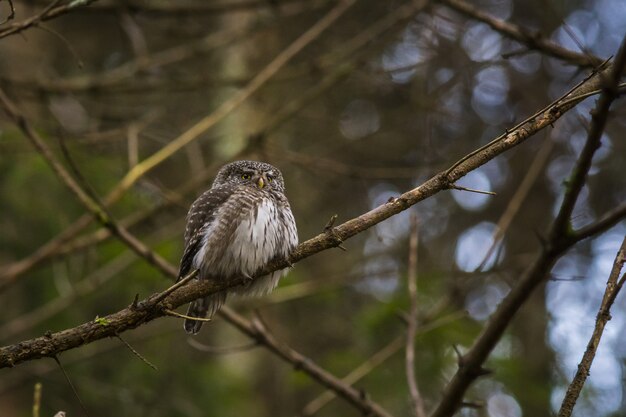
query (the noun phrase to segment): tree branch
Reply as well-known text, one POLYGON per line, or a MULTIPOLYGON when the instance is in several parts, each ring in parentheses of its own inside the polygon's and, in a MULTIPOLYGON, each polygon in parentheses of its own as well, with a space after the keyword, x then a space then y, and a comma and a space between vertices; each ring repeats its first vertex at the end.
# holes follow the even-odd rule
POLYGON ((542 36, 540 32, 533 32, 521 26, 498 19, 482 11, 463 0, 438 0, 439 2, 465 16, 482 22, 486 24, 496 31, 527 46, 529 49, 533 49, 550 56, 561 59, 577 66, 594 68, 601 64, 603 60, 595 56, 587 54, 574 52, 562 47, 542 36))
POLYGON ((0 39, 23 31, 31 27, 39 25, 41 22, 49 20, 69 12, 77 8, 87 6, 98 0, 75 0, 63 5, 57 6, 60 2, 60 0, 54 0, 50 5, 45 8, 39 13, 22 21, 13 23, 0 30, 0 39))
POLYGON ((626 278, 626 274, 618 280, 621 271, 626 261, 626 237, 625 237, 616 255, 610 275, 607 282, 605 292, 596 319, 596 324, 574 378, 569 386, 559 410, 558 417, 570 417, 578 398, 587 378, 607 322, 611 319, 610 309, 623 285, 626 278))
MULTIPOLYGON (((485 164, 503 152, 522 143, 528 138, 555 121, 566 111, 573 107, 575 103, 571 102, 564 108, 557 101, 549 106, 535 118, 524 123, 519 128, 509 132, 489 146, 464 158, 448 170, 438 173, 418 187, 405 193, 374 209, 327 231, 300 244, 291 255, 288 261, 277 260, 269 264, 263 271, 259 271, 258 276, 277 270, 286 268, 299 261, 325 250, 339 246, 341 242, 362 232, 390 217, 403 211, 422 200, 439 192, 450 188, 450 184, 459 179, 471 171, 485 164)), ((214 292, 228 288, 212 284, 192 282, 178 290, 156 306, 152 305, 149 297, 140 304, 144 307, 135 311, 126 309, 106 317, 107 326, 100 326, 91 322, 53 334, 54 342, 44 349, 45 341, 51 342, 49 337, 43 337, 0 348, 0 367, 12 366, 24 361, 48 356, 110 336, 116 331, 120 333, 163 315, 162 306, 167 304, 167 308, 171 309, 214 292)), ((596 74, 570 92, 569 96, 573 96, 597 89, 601 79, 600 74, 596 74)), ((168 273, 176 275, 171 266, 168 273)), ((232 285, 238 285, 244 282, 239 280, 232 285)))
POLYGON ((613 66, 601 73, 598 79, 603 87, 603 91, 598 101, 592 120, 592 125, 587 140, 571 176, 565 196, 548 235, 548 239, 533 262, 518 281, 518 283, 504 299, 490 318, 488 323, 467 353, 459 359, 459 368, 446 388, 443 396, 431 417, 451 417, 462 404, 464 393, 474 381, 485 372, 482 366, 515 315, 534 290, 545 278, 558 258, 578 240, 573 239, 569 227, 571 214, 590 167, 593 156, 600 144, 600 140, 610 105, 617 94, 617 87, 626 59, 626 38, 625 36, 613 66))

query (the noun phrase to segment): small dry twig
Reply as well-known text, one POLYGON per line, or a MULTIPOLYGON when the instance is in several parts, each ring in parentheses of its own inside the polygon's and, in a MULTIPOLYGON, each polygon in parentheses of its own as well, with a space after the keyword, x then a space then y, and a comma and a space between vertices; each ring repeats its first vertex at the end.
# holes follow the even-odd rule
POLYGON ((61 363, 57 355, 53 355, 52 357, 55 361, 62 372, 66 380, 70 386, 73 393, 79 403, 79 404, 82 409, 85 416, 89 417, 89 414, 85 405, 80 397, 76 388, 69 377, 69 376, 65 369, 61 363))
POLYGON ((114 335, 136 356, 143 362, 151 368, 155 370, 155 371, 159 371, 158 370, 157 366, 153 364, 146 358, 142 355, 135 349, 124 339, 118 334, 114 335))
POLYGON ((625 236, 617 253, 607 282, 605 291, 596 319, 596 324, 576 373, 568 388, 559 410, 558 417, 570 417, 580 394, 588 376, 605 327, 608 321, 611 317, 610 310, 626 279, 626 273, 620 279, 619 276, 626 261, 626 238, 625 236))

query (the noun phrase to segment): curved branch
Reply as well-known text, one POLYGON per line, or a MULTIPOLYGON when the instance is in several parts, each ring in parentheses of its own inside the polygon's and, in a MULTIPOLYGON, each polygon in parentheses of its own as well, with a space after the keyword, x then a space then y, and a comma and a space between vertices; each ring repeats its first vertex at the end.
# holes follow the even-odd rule
POLYGON ((626 279, 626 273, 619 278, 620 273, 626 261, 626 237, 625 237, 616 255, 610 275, 607 282, 605 292, 596 319, 596 323, 593 331, 574 378, 570 384, 561 405, 558 415, 558 417, 570 417, 587 378, 607 322, 611 319, 610 310, 626 279))
MULTIPOLYGON (((595 152, 599 147, 602 134, 608 115, 609 106, 617 96, 619 80, 626 61, 626 36, 616 57, 614 65, 598 75, 597 80, 603 90, 592 116, 592 123, 586 143, 572 172, 571 177, 558 213, 553 222, 546 242, 529 267, 519 279, 516 285, 500 304, 467 353, 459 358, 459 368, 446 388, 443 396, 431 417, 450 417, 457 411, 469 386, 479 377, 487 373, 483 365, 515 315, 537 287, 545 278, 558 258, 578 240, 572 237, 577 235, 571 232, 571 214, 587 176, 595 152)), ((565 96, 564 101, 571 101, 565 96)))
POLYGON ((40 23, 51 19, 69 12, 75 9, 89 5, 98 0, 75 0, 63 5, 57 6, 60 0, 54 0, 53 2, 39 13, 24 20, 19 22, 16 22, 0 30, 0 39, 23 31, 31 27, 36 26, 40 23))
POLYGON ((437 0, 441 3, 465 16, 482 22, 486 24, 496 31, 527 46, 529 49, 533 49, 545 54, 568 62, 574 65, 585 67, 596 67, 601 64, 603 60, 595 56, 589 54, 579 53, 564 48, 542 36, 539 32, 533 32, 521 26, 505 21, 496 18, 482 11, 463 0, 437 0))
MULTIPOLYGON (((380 222, 441 191, 449 189, 454 182, 473 170, 485 164, 500 154, 520 144, 540 130, 553 123, 566 111, 576 105, 575 101, 569 100, 565 107, 557 102, 553 103, 537 116, 523 124, 517 129, 509 132, 489 146, 464 158, 450 169, 437 174, 418 187, 403 194, 372 210, 318 235, 299 245, 288 260, 271 262, 263 271, 258 272, 257 276, 288 267, 294 263, 328 249, 339 246, 343 241, 358 234, 380 222)), ((140 309, 132 309, 128 308, 101 319, 99 323, 91 322, 50 335, 0 348, 0 368, 14 365, 29 360, 53 355, 133 328, 164 315, 163 308, 171 309, 228 287, 213 284, 192 282, 168 296, 165 300, 155 304, 153 296, 143 301, 140 309), (108 325, 100 325, 104 320, 108 325)), ((604 73, 612 69, 610 67, 604 72, 594 75, 570 92, 566 97, 574 97, 598 89, 604 73)), ((231 285, 239 285, 244 281, 238 280, 231 285)), ((173 268, 169 267, 170 275, 173 268)))

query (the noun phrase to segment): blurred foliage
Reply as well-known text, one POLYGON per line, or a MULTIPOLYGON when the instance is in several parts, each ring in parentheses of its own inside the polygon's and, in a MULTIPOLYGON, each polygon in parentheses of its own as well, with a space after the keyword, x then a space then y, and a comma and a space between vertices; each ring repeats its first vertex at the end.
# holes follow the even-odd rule
MULTIPOLYGON (((270 161, 282 170, 302 241, 321 232, 333 213, 344 222, 415 186, 558 97, 587 72, 531 50, 434 2, 425 12, 397 24, 365 46, 350 51, 352 37, 371 33, 371 26, 404 3, 361 0, 228 118, 142 178, 111 210, 118 221, 157 205, 161 207, 130 230, 172 264, 179 261, 186 208, 210 183, 217 167, 237 156, 270 161), (261 131, 271 117, 347 63, 354 69, 272 132, 261 131)), ((102 198, 116 185, 134 160, 147 158, 226 100, 334 5, 333 1, 274 1, 220 12, 201 10, 215 2, 130 2, 111 0, 80 9, 16 36, 0 39, 0 82, 61 158, 59 140, 63 140, 88 183, 102 198), (151 62, 156 53, 172 48, 186 56, 171 54, 171 63, 151 62), (205 48, 198 40, 210 35, 224 40, 217 47, 205 48)), ((417 378, 428 409, 436 404, 458 361, 453 346, 464 352, 470 345, 499 301, 516 282, 550 222, 572 166, 584 142, 593 99, 588 99, 546 131, 474 172, 461 185, 498 192, 494 197, 455 191, 440 193, 414 207, 420 223, 418 280, 420 325, 416 342, 417 378), (474 271, 490 245, 494 227, 545 141, 554 142, 550 157, 507 232, 496 259, 480 271, 474 271)), ((91 416, 294 416, 325 389, 260 346, 213 355, 190 345, 178 319, 162 318, 122 336, 159 369, 155 372, 116 340, 104 340, 60 355, 91 416)), ((348 251, 328 250, 298 264, 273 294, 261 300, 230 300, 230 304, 247 315, 258 312, 276 337, 342 378, 405 332, 409 215, 402 213, 344 243, 348 251)), ((461 410, 463 416, 513 417, 547 415, 557 408, 584 348, 617 245, 626 228, 625 224, 576 247, 556 265, 550 282, 528 302, 486 364, 494 373, 473 385, 466 398, 485 407, 461 410)), ((58 312, 18 333, 0 334, 3 345, 66 328, 115 311, 171 284, 145 261, 136 259, 120 242, 109 240, 53 258, 27 272, 3 294, 2 326, 60 298, 72 297, 73 288, 100 273, 99 283, 58 312)), ((81 208, 10 121, 0 118, 0 265, 9 265, 31 254, 83 215, 81 208)), ((614 53, 626 28, 626 8, 621 0, 540 1, 482 0, 473 3, 488 14, 526 26, 575 51, 577 41, 602 58, 614 53)), ((573 220, 575 227, 589 223, 625 199, 626 107, 618 101, 573 220)), ((42 417, 64 409, 70 417, 81 413, 77 400, 53 360, 40 360, 0 371, 0 415, 30 416, 33 385, 43 382, 42 417)), ((626 329, 626 304, 621 296, 575 416, 616 416, 624 414, 624 346, 619 337, 626 329)), ((411 415, 402 347, 354 385, 397 416, 411 415)), ((251 342, 218 318, 195 339, 212 347, 243 347, 251 342)), ((348 416, 359 414, 342 400, 333 400, 315 415, 348 416)), ((16 2, 17 19, 24 19, 45 5, 35 1, 16 2)), ((99 230, 92 224, 82 237, 99 230)))

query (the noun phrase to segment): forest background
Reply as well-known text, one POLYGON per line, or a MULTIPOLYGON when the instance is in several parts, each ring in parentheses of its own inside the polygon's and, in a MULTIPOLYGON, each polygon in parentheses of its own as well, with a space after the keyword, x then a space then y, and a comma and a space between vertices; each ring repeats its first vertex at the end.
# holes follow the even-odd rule
POLYGON ((626 411, 626 300, 620 295, 626 226, 626 111, 621 74, 625 63, 626 3, 621 0, 487 0, 377 1, 373 0, 93 1, 0 1, 0 345, 0 416, 51 416, 62 410, 69 416, 359 416, 551 416, 623 416, 626 411), (232 300, 224 313, 191 339, 171 311, 215 287, 193 284, 142 300, 171 287, 181 253, 186 208, 211 182, 219 166, 236 159, 262 159, 282 169, 302 244, 293 256, 294 267, 272 294, 261 299, 232 300))

